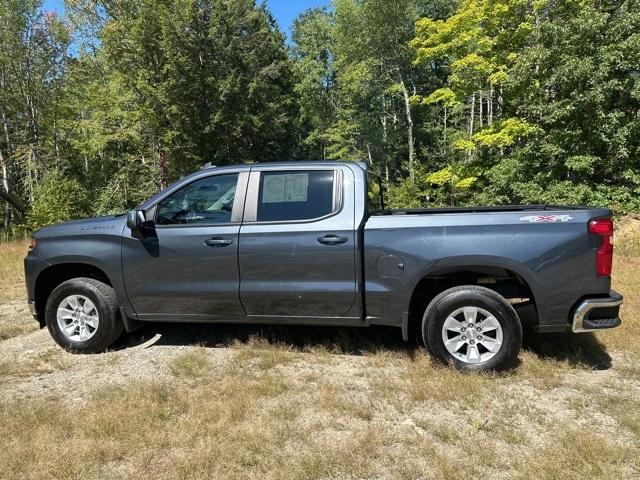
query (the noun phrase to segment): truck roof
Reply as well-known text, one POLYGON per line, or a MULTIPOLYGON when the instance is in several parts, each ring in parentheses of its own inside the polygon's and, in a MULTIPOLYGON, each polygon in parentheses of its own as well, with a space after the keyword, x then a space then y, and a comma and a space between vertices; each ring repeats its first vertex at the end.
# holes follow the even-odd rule
POLYGON ((231 168, 239 166, 251 166, 288 167, 325 166, 329 167, 353 165, 357 165, 361 168, 366 171, 368 167, 367 163, 363 161, 357 161, 353 162, 345 161, 328 161, 324 160, 304 161, 292 160, 290 161, 268 162, 261 162, 218 166, 209 164, 204 165, 201 169, 209 169, 225 167, 226 168, 231 168))

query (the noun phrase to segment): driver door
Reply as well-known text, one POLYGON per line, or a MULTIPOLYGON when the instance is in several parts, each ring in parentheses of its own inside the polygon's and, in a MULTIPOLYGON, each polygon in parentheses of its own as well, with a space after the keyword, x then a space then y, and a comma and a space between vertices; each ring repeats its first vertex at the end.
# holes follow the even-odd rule
POLYGON ((248 172, 234 172, 200 177, 168 194, 147 212, 147 219, 153 218, 154 226, 141 239, 137 238, 126 228, 123 237, 123 271, 127 294, 132 307, 141 319, 170 320, 206 320, 210 318, 246 315, 239 300, 238 239, 248 172))

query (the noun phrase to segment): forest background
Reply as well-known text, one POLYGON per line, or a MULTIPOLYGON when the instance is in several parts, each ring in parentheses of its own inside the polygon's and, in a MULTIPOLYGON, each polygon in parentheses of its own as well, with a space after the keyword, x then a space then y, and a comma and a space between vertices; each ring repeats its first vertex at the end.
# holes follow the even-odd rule
POLYGON ((0 9, 0 229, 7 237, 68 218, 124 212, 171 182, 209 162, 218 165, 284 160, 328 160, 366 161, 373 172, 383 177, 391 207, 531 203, 604 205, 621 214, 640 212, 640 1, 625 0, 333 0, 329 7, 306 10, 294 20, 289 42, 266 5, 247 0, 67 0, 63 15, 47 11, 38 0, 1 0, 0 9))

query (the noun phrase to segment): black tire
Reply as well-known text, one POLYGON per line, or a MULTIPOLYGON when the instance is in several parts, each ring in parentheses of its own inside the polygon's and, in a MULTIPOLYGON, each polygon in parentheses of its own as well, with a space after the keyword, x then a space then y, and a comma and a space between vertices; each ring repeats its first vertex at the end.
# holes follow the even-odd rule
POLYGON ((105 350, 121 336, 123 329, 123 323, 121 318, 115 293, 112 287, 100 281, 89 278, 75 278, 64 282, 54 289, 47 300, 45 311, 45 318, 48 329, 54 340, 63 348, 72 353, 97 353, 105 350), (67 337, 61 330, 57 320, 57 312, 58 308, 65 298, 71 295, 81 295, 91 300, 95 306, 98 314, 99 322, 94 334, 87 341, 75 341, 67 337))
MULTIPOLYGON (((425 311, 422 322, 422 338, 428 350, 436 359, 452 365, 459 369, 472 371, 483 370, 504 370, 512 366, 516 360, 521 347, 522 339, 522 326, 517 314, 511 305, 500 295, 494 291, 483 287, 475 286, 461 286, 448 289, 438 295, 430 302, 425 311), (502 332, 502 343, 494 356, 486 360, 473 363, 456 358, 445 346, 443 338, 443 326, 448 317, 463 307, 476 307, 489 313, 499 322, 502 332)), ((478 353, 482 348, 484 354, 490 351, 478 342, 475 348, 478 353)), ((464 354, 470 346, 465 344, 457 354, 464 354)), ((491 333, 487 333, 484 340, 491 339, 491 333)), ((474 328, 473 335, 478 335, 474 328)))

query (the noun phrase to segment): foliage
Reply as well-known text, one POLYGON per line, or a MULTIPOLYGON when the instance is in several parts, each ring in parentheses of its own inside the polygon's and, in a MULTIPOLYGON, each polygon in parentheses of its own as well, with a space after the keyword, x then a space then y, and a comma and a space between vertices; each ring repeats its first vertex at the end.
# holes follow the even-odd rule
POLYGON ((614 2, 562 2, 511 0, 465 0, 453 15, 443 20, 424 18, 417 22, 416 37, 411 43, 416 52, 415 63, 431 69, 439 61, 449 65, 448 75, 442 88, 423 94, 422 108, 441 108, 451 150, 459 155, 449 155, 450 165, 474 163, 483 173, 475 184, 474 201, 480 203, 584 203, 610 206, 619 212, 636 210, 638 203, 634 194, 638 172, 638 137, 632 138, 629 132, 639 132, 638 74, 640 10, 636 1, 614 2), (456 126, 454 133, 447 128, 446 121, 456 126))
POLYGON ((85 188, 75 179, 67 178, 59 173, 50 175, 34 189, 34 200, 31 211, 29 226, 33 229, 46 225, 72 219, 82 218, 90 212, 90 202, 85 188))
POLYGON ((4 182, 3 197, 7 202, 5 225, 22 220, 35 200, 35 192, 49 170, 60 170, 92 192, 91 213, 112 212, 130 208, 151 193, 208 162, 219 164, 287 159, 297 140, 290 132, 296 129, 293 64, 284 44, 284 38, 267 9, 250 0, 148 0, 137 2, 90 0, 68 1, 69 16, 61 19, 51 13, 44 13, 38 0, 3 3, 0 9, 0 52, 0 122, 5 135, 0 140, 0 165, 4 182), (74 31, 73 56, 68 53, 74 31))
POLYGON ((64 18, 43 10, 40 0, 16 0, 0 4, 0 199, 5 232, 21 224, 37 224, 67 215, 114 213, 130 208, 158 189, 207 162, 217 164, 294 159, 366 160, 371 170, 385 179, 392 207, 512 203, 583 203, 611 206, 617 213, 640 211, 640 5, 638 0, 399 0, 333 0, 330 8, 306 10, 295 20, 289 48, 266 6, 251 0, 67 0, 64 18), (65 179, 89 193, 88 205, 83 197, 55 200, 50 185, 65 179), (42 198, 52 198, 60 215, 46 212, 42 198))

